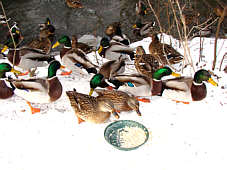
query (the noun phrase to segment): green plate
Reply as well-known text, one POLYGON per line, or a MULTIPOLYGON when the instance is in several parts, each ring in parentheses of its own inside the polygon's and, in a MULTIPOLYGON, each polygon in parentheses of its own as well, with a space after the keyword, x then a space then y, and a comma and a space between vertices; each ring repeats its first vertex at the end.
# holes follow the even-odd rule
POLYGON ((116 121, 112 123, 107 126, 104 132, 104 136, 106 141, 113 146, 118 149, 121 150, 127 151, 136 149, 141 146, 145 143, 146 143, 149 137, 149 133, 146 127, 143 125, 135 121, 129 120, 119 120, 121 121, 116 121), (137 146, 130 148, 126 148, 121 146, 121 144, 119 136, 120 136, 119 131, 125 130, 123 129, 126 127, 138 127, 142 129, 145 133, 146 137, 145 141, 141 144, 137 146))

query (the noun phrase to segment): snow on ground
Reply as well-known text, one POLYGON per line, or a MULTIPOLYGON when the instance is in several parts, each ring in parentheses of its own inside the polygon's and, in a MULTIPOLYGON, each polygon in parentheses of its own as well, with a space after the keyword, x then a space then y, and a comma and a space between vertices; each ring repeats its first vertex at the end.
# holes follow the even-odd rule
MULTIPOLYGON (((111 122, 116 120, 112 116, 108 122, 99 125, 87 123, 77 124, 77 119, 65 94, 57 101, 51 104, 40 105, 36 104, 34 105, 41 107, 41 113, 33 115, 30 113, 29 108, 24 100, 16 96, 6 100, 1 100, 0 123, 0 169, 5 170, 53 170, 98 169, 116 169, 123 170, 130 169, 179 170, 177 169, 192 170, 211 169, 226 170, 227 152, 227 139, 225 130, 227 129, 227 117, 226 113, 227 107, 227 77, 225 73, 218 71, 220 61, 227 49, 227 45, 226 40, 218 40, 218 57, 217 68, 214 73, 221 77, 218 81, 219 85, 217 88, 207 83, 208 93, 207 98, 203 101, 191 103, 188 105, 180 103, 177 104, 170 100, 159 97, 152 97, 151 103, 141 103, 140 109, 143 117, 138 117, 135 112, 122 112, 120 115, 120 120, 128 119, 137 121, 145 125, 150 132, 150 138, 146 144, 139 148, 133 151, 121 151, 114 148, 105 141, 104 136, 104 128, 111 122)), ((75 88, 80 92, 89 93, 89 81, 92 75, 71 77, 58 76, 63 86, 65 91, 75 88)), ((205 38, 203 51, 205 68, 210 69, 213 58, 213 51, 214 39, 205 38)), ((189 45, 193 59, 197 63, 199 54, 199 38, 194 38, 189 45)), ((146 51, 151 40, 149 37, 131 45, 132 46, 143 45, 146 51)), ((173 43, 177 49, 183 53, 183 49, 178 46, 176 40, 172 39, 173 43)), ((46 69, 39 69, 39 75, 45 76, 47 72, 43 73, 46 69)), ((93 53, 88 56, 95 61, 95 55, 93 53)), ((132 71, 132 67, 130 64, 127 71, 132 71)), ((227 63, 225 61, 223 68, 227 63)))

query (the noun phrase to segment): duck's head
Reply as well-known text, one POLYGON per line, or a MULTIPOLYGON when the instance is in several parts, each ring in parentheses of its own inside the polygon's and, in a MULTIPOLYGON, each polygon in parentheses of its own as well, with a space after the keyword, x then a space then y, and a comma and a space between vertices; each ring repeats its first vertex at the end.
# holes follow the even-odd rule
POLYGON ((110 46, 110 42, 108 38, 107 37, 103 37, 100 42, 100 45, 98 49, 98 52, 100 56, 104 55, 105 51, 105 49, 109 47, 110 46))
POLYGON ((180 74, 173 72, 172 69, 166 66, 157 70, 153 73, 152 78, 155 80, 161 80, 162 77, 171 75, 175 77, 180 77, 180 74))
POLYGON ((16 74, 21 74, 21 72, 17 70, 16 70, 13 68, 12 68, 10 64, 6 63, 1 63, 0 66, 0 78, 5 78, 6 77, 5 74, 7 72, 12 72, 16 74))
POLYGON ((136 111, 139 116, 141 116, 141 113, 139 109, 139 102, 136 98, 132 97, 130 97, 127 102, 128 105, 131 109, 136 111))
POLYGON ((59 61, 55 60, 54 60, 50 62, 48 69, 48 78, 52 78, 52 77, 56 76, 56 73, 58 69, 63 68, 65 67, 61 65, 59 61))
POLYGON ((138 46, 136 49, 136 55, 141 55, 146 54, 146 53, 143 47, 142 46, 138 46))
POLYGON ((119 117, 118 112, 117 114, 115 107, 114 109, 114 105, 111 101, 103 99, 101 100, 99 100, 98 106, 99 110, 104 112, 108 112, 112 113, 115 117, 115 118, 119 119, 119 117))
POLYGON ((65 35, 63 36, 59 39, 58 40, 52 47, 52 48, 56 48, 57 47, 61 44, 63 44, 65 47, 70 48, 72 47, 70 38, 67 36, 65 35))
POLYGON ((91 96, 95 88, 99 86, 99 84, 100 86, 102 82, 104 78, 105 77, 101 74, 99 73, 95 75, 91 78, 90 83, 90 90, 89 95, 91 96))
POLYGON ((14 48, 14 46, 13 39, 14 39, 15 44, 17 45, 19 43, 20 39, 20 31, 16 28, 15 27, 11 29, 13 37, 14 38, 12 39, 11 35, 9 38, 8 38, 4 44, 4 46, 2 50, 1 49, 1 53, 3 53, 9 48, 14 48))
POLYGON ((136 22, 132 27, 133 29, 140 28, 141 28, 145 25, 143 24, 142 23, 141 19, 137 19, 139 20, 136 20, 136 22))
POLYGON ((208 82, 215 86, 219 86, 218 85, 211 77, 211 74, 206 70, 203 69, 199 70, 195 73, 194 78, 194 82, 200 84, 204 81, 208 82))
POLYGON ((105 33, 107 36, 114 37, 112 36, 117 35, 121 36, 122 34, 121 27, 121 23, 119 22, 113 22, 112 24, 108 25, 105 31, 105 33))

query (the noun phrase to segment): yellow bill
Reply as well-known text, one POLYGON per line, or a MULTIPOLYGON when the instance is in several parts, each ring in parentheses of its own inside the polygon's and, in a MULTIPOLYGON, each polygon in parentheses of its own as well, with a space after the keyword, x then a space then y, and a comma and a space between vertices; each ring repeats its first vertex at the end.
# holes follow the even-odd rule
POLYGON ((11 72, 12 72, 16 74, 22 74, 20 71, 16 70, 13 68, 12 67, 11 72))
POLYGON ((137 29, 137 25, 135 24, 131 27, 135 29, 136 27, 137 29))
POLYGON ((144 10, 144 14, 147 15, 148 14, 147 10, 144 10))
POLYGON ((55 48, 61 44, 57 41, 52 47, 53 48, 55 48))
POLYGON ((94 89, 92 88, 91 87, 89 94, 90 97, 93 93, 94 89))
POLYGON ((4 53, 8 48, 9 47, 5 45, 1 51, 1 53, 4 53))
POLYGON ((21 32, 18 30, 16 30, 16 33, 19 34, 21 32))
POLYGON ((101 46, 100 44, 98 51, 99 54, 102 52, 103 48, 102 44, 101 46))
POLYGON ((208 82, 215 86, 219 86, 218 85, 211 77, 210 79, 209 77, 208 82))
POLYGON ((175 77, 180 77, 181 75, 177 73, 173 72, 172 73, 171 75, 175 77))

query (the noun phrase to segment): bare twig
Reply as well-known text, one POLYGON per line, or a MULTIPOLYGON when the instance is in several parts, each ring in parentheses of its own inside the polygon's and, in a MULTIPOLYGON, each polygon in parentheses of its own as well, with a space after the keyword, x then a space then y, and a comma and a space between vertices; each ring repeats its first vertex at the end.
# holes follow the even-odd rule
MULTIPOLYGON (((16 49, 16 45, 13 35, 10 28, 9 23, 8 23, 6 14, 4 8, 2 1, 0 1, 0 4, 3 12, 4 18, 5 16, 7 26, 11 37, 13 42, 14 48, 15 49, 16 49)), ((14 49, 13 63, 13 67, 14 67, 15 61, 16 50, 15 51, 14 49)))
POLYGON ((227 6, 226 6, 223 11, 221 17, 219 19, 217 29, 215 38, 214 53, 214 57, 212 69, 213 71, 215 68, 217 56, 216 51, 217 53, 217 41, 220 29, 221 24, 223 21, 226 14, 227 8, 227 6))
POLYGON ((219 71, 221 71, 221 69, 223 62, 225 58, 226 56, 227 58, 227 51, 223 56, 223 57, 220 64, 219 71))

